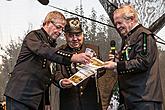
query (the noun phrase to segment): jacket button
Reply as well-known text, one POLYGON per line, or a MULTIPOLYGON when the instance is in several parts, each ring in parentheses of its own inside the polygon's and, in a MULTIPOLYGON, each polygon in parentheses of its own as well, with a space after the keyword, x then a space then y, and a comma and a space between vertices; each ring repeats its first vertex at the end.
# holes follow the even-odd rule
POLYGON ((83 95, 83 92, 80 92, 80 95, 83 95))
POLYGON ((46 84, 46 88, 47 87, 50 85, 46 84))
POLYGON ((46 66, 44 63, 43 65, 44 69, 46 66))

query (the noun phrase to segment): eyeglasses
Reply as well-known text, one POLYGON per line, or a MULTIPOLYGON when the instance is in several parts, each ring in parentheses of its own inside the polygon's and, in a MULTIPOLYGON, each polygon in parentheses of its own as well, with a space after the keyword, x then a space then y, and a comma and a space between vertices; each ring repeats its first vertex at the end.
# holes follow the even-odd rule
POLYGON ((64 27, 60 25, 58 25, 53 21, 49 21, 57 28, 55 29, 62 30, 63 32, 64 27))

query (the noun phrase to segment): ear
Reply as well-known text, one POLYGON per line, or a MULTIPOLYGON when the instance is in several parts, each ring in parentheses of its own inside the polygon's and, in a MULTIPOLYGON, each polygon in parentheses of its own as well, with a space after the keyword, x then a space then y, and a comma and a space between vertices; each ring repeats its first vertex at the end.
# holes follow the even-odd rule
POLYGON ((64 39, 66 40, 68 35, 66 34, 68 33, 64 33, 64 39))
POLYGON ((132 13, 130 16, 130 20, 133 21, 135 20, 135 15, 132 13))
POLYGON ((50 24, 50 21, 48 21, 43 24, 47 26, 50 24))

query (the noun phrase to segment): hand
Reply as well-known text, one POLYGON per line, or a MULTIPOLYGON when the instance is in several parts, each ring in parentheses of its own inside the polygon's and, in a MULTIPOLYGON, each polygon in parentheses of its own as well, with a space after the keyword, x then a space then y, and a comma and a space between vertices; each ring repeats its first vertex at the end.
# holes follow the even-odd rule
POLYGON ((104 68, 112 70, 117 68, 117 63, 112 61, 106 61, 104 65, 104 68))
POLYGON ((61 84, 62 88, 71 88, 73 86, 72 82, 68 79, 65 78, 61 80, 61 84))
POLYGON ((114 54, 109 54, 109 60, 112 61, 118 62, 119 60, 119 56, 117 54, 113 55, 114 54))
POLYGON ((85 64, 91 63, 90 62, 91 57, 87 54, 85 53, 80 53, 78 54, 73 54, 72 58, 71 56, 71 61, 74 62, 85 64))
POLYGON ((112 61, 114 60, 115 56, 116 55, 110 54, 109 55, 109 60, 112 61))
POLYGON ((51 110, 51 106, 49 105, 45 105, 45 110, 51 110))

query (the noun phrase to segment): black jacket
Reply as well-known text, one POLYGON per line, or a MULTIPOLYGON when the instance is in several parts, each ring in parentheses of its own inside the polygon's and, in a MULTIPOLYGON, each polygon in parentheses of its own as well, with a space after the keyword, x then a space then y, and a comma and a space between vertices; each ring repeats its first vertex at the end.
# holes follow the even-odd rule
POLYGON ((49 66, 51 61, 67 65, 71 64, 70 59, 72 55, 72 54, 62 51, 56 48, 55 49, 56 43, 49 36, 45 31, 43 28, 42 29, 30 32, 25 38, 23 42, 21 50, 16 64, 12 73, 6 88, 5 95, 14 99, 34 109, 38 109, 38 107, 44 95, 45 90, 46 90, 52 81, 51 76, 50 70, 49 66))
MULTIPOLYGON (((161 102, 162 100, 162 91, 160 78, 159 69, 159 60, 158 51, 157 47, 156 42, 151 32, 142 26, 140 25, 139 25, 129 32, 127 37, 123 43, 121 51, 120 60, 117 64, 117 70, 119 74, 119 83, 121 95, 124 96, 124 103, 130 107, 134 107, 134 103, 146 101, 152 101, 161 102)), ((133 108, 128 108, 131 109, 133 108)))
MULTIPOLYGON (((96 84, 94 76, 92 76, 90 77, 79 84, 79 85, 71 87, 72 88, 65 88, 67 89, 60 88, 60 110, 100 110, 101 108, 101 102, 98 103, 97 98, 98 97, 100 98, 98 93, 97 92, 96 84)), ((73 74, 77 72, 77 71, 73 65, 71 66, 72 65, 67 66, 61 65, 58 64, 56 70, 55 77, 55 79, 58 83, 59 80, 64 78, 68 78, 73 75, 73 74)), ((99 55, 99 49, 97 46, 86 44, 86 45, 84 44, 81 48, 75 49, 70 48, 69 46, 65 45, 61 47, 64 51, 73 52, 79 53, 84 52, 87 47, 93 49, 96 53, 98 57, 99 55)), ((104 70, 100 70, 98 74, 100 74, 99 78, 101 75, 100 73, 104 74, 104 70)), ((99 100, 100 102, 100 99, 99 100)))

